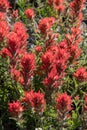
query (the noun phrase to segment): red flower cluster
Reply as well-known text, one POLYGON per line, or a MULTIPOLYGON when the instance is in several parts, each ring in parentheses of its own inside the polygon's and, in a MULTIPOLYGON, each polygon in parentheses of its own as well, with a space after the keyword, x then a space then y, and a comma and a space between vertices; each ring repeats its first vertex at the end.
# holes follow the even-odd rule
POLYGON ((84 19, 82 12, 81 11, 78 15, 78 20, 77 18, 79 26, 82 24, 82 20, 84 19))
POLYGON ((47 39, 45 43, 45 47, 47 48, 52 45, 55 45, 56 43, 56 39, 58 38, 58 34, 53 32, 54 31, 50 31, 47 35, 47 39))
POLYGON ((7 35, 7 49, 5 48, 4 47, 1 53, 3 56, 7 56, 5 55, 7 54, 11 61, 11 66, 15 66, 19 57, 19 55, 20 55, 25 52, 26 47, 26 43, 28 35, 27 36, 26 30, 24 26, 21 22, 16 22, 14 25, 14 29, 10 32, 9 33, 8 27, 6 22, 2 21, 0 21, 5 23, 0 25, 3 25, 1 29, 1 31, 2 31, 4 32, 0 32, 3 34, 1 38, 5 38, 7 35))
POLYGON ((64 4, 64 0, 49 0, 47 1, 49 5, 53 6, 56 10, 60 11, 64 11, 65 7, 64 4))
POLYGON ((59 43, 59 47, 62 49, 66 49, 68 52, 67 48, 68 50, 68 44, 67 40, 65 40, 59 43))
POLYGON ((7 47, 3 48, 1 51, 1 55, 4 57, 8 56, 10 59, 10 69, 11 75, 13 78, 14 79, 18 82, 23 83, 27 80, 29 81, 29 79, 27 78, 29 78, 33 75, 34 65, 33 66, 34 62, 34 55, 33 57, 31 53, 31 55, 27 55, 28 57, 29 62, 28 60, 28 62, 25 60, 27 60, 25 55, 23 58, 23 54, 27 53, 26 52, 26 47, 27 39, 28 35, 27 35, 25 26, 21 22, 17 22, 14 24, 14 28, 10 29, 13 31, 9 32, 9 29, 6 22, 4 21, 0 21, 1 25, 0 30, 1 28, 0 37, 1 39, 0 40, 3 40, 6 36, 7 40, 6 38, 7 47), (22 65, 22 72, 21 72, 18 70, 19 68, 20 59, 22 62, 21 61, 22 65), (25 68, 24 68, 23 64, 24 66, 23 62, 26 62, 25 64, 25 68), (26 68, 27 66, 27 69, 24 69, 26 68), (21 59, 22 58, 22 61, 21 59))
POLYGON ((6 21, 2 20, 1 22, 0 20, 0 41, 1 43, 4 39, 5 38, 6 38, 9 32, 9 27, 6 21))
POLYGON ((34 10, 32 9, 26 9, 25 11, 26 17, 30 19, 34 18, 35 14, 34 10))
POLYGON ((81 36, 82 32, 80 28, 79 27, 79 26, 75 27, 72 27, 71 30, 71 34, 66 34, 66 38, 68 43, 71 44, 78 44, 82 41, 82 37, 81 36))
POLYGON ((18 115, 21 114, 24 110, 24 109, 20 102, 19 101, 15 101, 12 103, 7 104, 10 106, 8 107, 10 114, 11 112, 12 116, 16 117, 20 116, 18 115))
POLYGON ((11 51, 12 56, 14 56, 16 54, 20 47, 20 42, 19 38, 15 32, 11 32, 11 34, 10 32, 7 39, 7 43, 10 53, 11 51))
MULTIPOLYGON (((43 84, 47 86, 48 88, 48 86, 55 87, 55 88, 59 86, 61 84, 57 81, 61 78, 61 76, 57 74, 57 71, 55 67, 51 69, 48 73, 47 77, 44 79, 43 84)), ((51 88, 50 87, 50 89, 51 89, 51 88)))
POLYGON ((70 61, 72 61, 76 59, 79 59, 81 53, 81 49, 79 48, 77 44, 72 44, 69 49, 70 53, 70 61))
POLYGON ((32 69, 32 72, 35 68, 35 59, 34 54, 32 54, 26 53, 21 60, 21 64, 23 72, 25 73, 26 72, 30 72, 32 69))
POLYGON ((53 17, 46 17, 41 19, 40 19, 38 27, 41 33, 43 34, 47 34, 48 30, 49 32, 52 26, 55 22, 55 18, 53 17))
POLYGON ((64 11, 65 7, 63 4, 64 2, 64 0, 54 0, 54 8, 55 8, 59 11, 64 11))
POLYGON ((5 13, 1 12, 0 13, 0 20, 5 20, 5 13))
POLYGON ((14 25, 14 31, 17 35, 20 41, 20 43, 22 46, 26 46, 26 43, 28 36, 27 32, 26 34, 26 29, 23 23, 21 22, 16 22, 14 25))
POLYGON ((24 102, 30 107, 34 109, 35 112, 43 112, 45 108, 45 103, 44 94, 39 92, 35 92, 32 90, 29 92, 25 92, 24 96, 23 101, 24 102))
POLYGON ((16 68, 11 68, 10 72, 13 79, 15 79, 15 80, 20 82, 20 71, 15 69, 16 68))
POLYGON ((51 46, 42 56, 42 64, 43 72, 44 70, 46 74, 47 72, 47 76, 44 80, 43 83, 48 86, 52 85, 53 86, 58 85, 55 87, 58 87, 59 83, 58 84, 55 82, 58 82, 58 79, 63 78, 63 77, 65 73, 64 71, 65 71, 67 63, 67 61, 69 58, 69 52, 68 54, 67 49, 63 48, 59 48, 61 47, 59 46, 54 45, 56 46, 51 46))
POLYGON ((0 10, 2 10, 2 11, 9 8, 10 6, 8 0, 0 0, 0 10))
POLYGON ((42 58, 43 68, 45 70, 49 70, 53 60, 53 55, 51 51, 50 50, 48 51, 43 54, 41 60, 42 58))
POLYGON ((59 95, 56 97, 56 107, 59 112, 63 113, 71 110, 71 106, 72 102, 71 96, 70 96, 65 93, 63 93, 59 95))
POLYGON ((74 74, 74 75, 78 80, 85 81, 87 80, 87 73, 86 68, 82 67, 80 68, 78 68, 74 74))
POLYGON ((84 3, 86 0, 74 0, 70 2, 70 6, 72 10, 72 12, 71 12, 74 17, 78 17, 79 14, 82 10, 84 3))
POLYGON ((67 49, 67 50, 70 54, 70 62, 75 61, 77 58, 78 60, 80 56, 82 51, 79 47, 78 45, 82 40, 81 33, 82 33, 80 29, 78 28, 80 27, 75 27, 71 28, 71 34, 66 34, 66 39, 67 45, 66 43, 67 49))
POLYGON ((82 32, 81 31, 78 27, 73 27, 72 29, 71 27, 72 34, 75 39, 78 37, 79 37, 79 34, 80 36, 82 32))
POLYGON ((22 58, 21 61, 22 73, 21 71, 23 78, 23 82, 25 83, 23 83, 26 87, 28 85, 30 80, 31 76, 33 76, 33 73, 35 69, 35 58, 33 54, 26 53, 22 58))
POLYGON ((12 58, 12 54, 10 52, 7 48, 3 48, 1 52, 1 55, 4 57, 9 56, 7 57, 12 58))

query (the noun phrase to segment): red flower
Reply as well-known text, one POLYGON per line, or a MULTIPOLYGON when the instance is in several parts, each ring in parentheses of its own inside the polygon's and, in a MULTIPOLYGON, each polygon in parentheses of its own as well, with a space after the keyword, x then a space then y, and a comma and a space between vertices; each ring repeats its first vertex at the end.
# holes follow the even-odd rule
POLYGON ((58 111, 62 113, 62 112, 66 112, 71 110, 71 105, 72 103, 71 96, 70 96, 65 93, 61 94, 56 97, 56 107, 58 111))
POLYGON ((64 2, 64 0, 48 0, 47 3, 51 6, 53 6, 56 10, 60 11, 64 11, 65 7, 63 4, 64 2))
POLYGON ((58 51, 56 55, 56 59, 62 61, 62 64, 64 61, 64 63, 68 60, 70 56, 66 49, 64 49, 58 48, 58 51))
POLYGON ((78 15, 78 23, 81 24, 83 19, 85 19, 83 17, 83 13, 81 11, 78 15))
POLYGON ((31 77, 32 76, 35 69, 35 58, 33 54, 26 53, 21 60, 22 74, 24 80, 24 84, 27 85, 28 85, 31 77))
POLYGON ((39 45, 35 47, 35 51, 38 52, 40 52, 42 49, 43 48, 39 45))
POLYGON ((79 14, 82 10, 85 0, 74 0, 70 2, 70 6, 72 10, 71 11, 72 16, 77 17, 78 17, 79 14))
POLYGON ((21 46, 26 46, 26 43, 28 36, 27 32, 26 34, 26 29, 23 23, 21 22, 16 22, 14 25, 14 30, 13 30, 17 35, 20 41, 21 46))
POLYGON ((48 74, 48 76, 44 79, 43 84, 47 86, 47 87, 50 86, 55 87, 55 82, 57 86, 56 87, 60 86, 59 85, 59 83, 57 83, 57 82, 60 77, 58 76, 56 68, 54 68, 56 67, 52 68, 48 74))
POLYGON ((15 101, 12 103, 10 103, 8 104, 9 108, 8 106, 9 112, 13 115, 11 116, 18 117, 18 115, 24 111, 24 109, 20 102, 19 101, 15 101))
POLYGON ((50 29, 55 22, 55 18, 53 17, 46 17, 41 19, 40 19, 38 27, 42 34, 46 34, 50 29))
POLYGON ((78 101, 79 100, 79 96, 77 96, 79 95, 75 96, 75 100, 78 101))
POLYGON ((54 0, 48 0, 47 3, 51 6, 53 6, 54 0))
POLYGON ((82 67, 80 68, 78 68, 74 74, 74 75, 78 80, 85 81, 87 80, 87 73, 86 68, 82 67))
POLYGON ((75 38, 76 38, 80 35, 81 35, 82 32, 81 31, 78 27, 75 27, 71 28, 72 33, 75 38))
POLYGON ((0 13, 0 20, 5 20, 5 13, 1 12, 0 13))
POLYGON ((65 71, 67 62, 70 56, 67 50, 68 49, 63 49, 58 46, 51 46, 50 50, 52 51, 53 55, 53 59, 52 64, 56 67, 57 71, 57 72, 59 75, 63 73, 65 71))
POLYGON ((24 99, 23 97, 23 102, 24 102, 29 106, 32 108, 34 108, 35 112, 43 112, 44 111, 45 105, 44 94, 39 92, 35 92, 32 90, 29 92, 25 92, 24 99))
POLYGON ((45 43, 45 47, 47 48, 52 45, 56 44, 56 41, 54 41, 58 38, 58 34, 56 33, 52 33, 54 32, 50 31, 47 36, 48 38, 45 43))
POLYGON ((17 18, 18 16, 18 10, 16 9, 17 10, 13 10, 12 15, 13 18, 17 18))
POLYGON ((8 47, 12 55, 14 55, 16 53, 20 46, 20 43, 18 35, 14 32, 10 32, 12 33, 9 33, 9 35, 7 39, 7 41, 8 47))
POLYGON ((71 60, 79 59, 81 53, 81 49, 79 48, 77 44, 72 44, 69 49, 70 53, 70 56, 71 60))
POLYGON ((29 106, 31 106, 32 103, 33 91, 32 89, 30 92, 25 91, 24 93, 24 97, 22 99, 23 103, 24 102, 29 106))
POLYGON ((11 68, 10 72, 13 79, 16 79, 14 80, 19 81, 20 79, 20 71, 15 69, 16 68, 11 68))
POLYGON ((59 12, 63 12, 65 8, 65 6, 61 4, 62 5, 56 6, 55 5, 56 10, 61 11, 59 12))
POLYGON ((1 55, 4 57, 9 56, 7 57, 12 58, 12 54, 10 52, 7 48, 3 48, 1 51, 1 55))
POLYGON ((0 0, 0 10, 2 10, 2 11, 9 8, 10 6, 8 0, 0 0))
POLYGON ((27 9, 26 8, 25 13, 27 17, 27 18, 31 19, 34 18, 35 14, 34 10, 32 9, 27 9))
POLYGON ((42 55, 42 61, 43 65, 42 65, 44 70, 46 70, 50 69, 50 65, 52 64, 53 59, 53 55, 51 51, 46 51, 48 52, 44 52, 46 53, 42 55))
POLYGON ((21 60, 21 63, 23 72, 30 72, 35 70, 35 58, 33 54, 26 53, 21 60))
POLYGON ((68 49, 68 45, 67 40, 65 40, 61 42, 60 41, 59 46, 60 48, 68 50, 66 49, 68 49))
POLYGON ((65 0, 54 0, 54 8, 58 10, 59 11, 64 11, 65 6, 63 5, 64 1, 65 0))
POLYGON ((32 99, 32 103, 31 106, 35 109, 36 113, 38 111, 39 113, 39 111, 43 112, 44 110, 45 101, 44 98, 44 94, 39 92, 35 92, 32 99))
POLYGON ((49 49, 45 52, 46 53, 42 55, 42 69, 47 73, 44 75, 48 76, 44 78, 43 83, 44 85, 53 87, 58 87, 60 83, 59 82, 59 78, 62 82, 62 78, 64 77, 65 73, 66 72, 64 72, 67 66, 67 62, 69 58, 70 57, 68 52, 66 48, 62 48, 62 46, 60 49, 60 45, 58 46, 54 45, 56 46, 50 46, 49 49), (56 83, 56 86, 55 85, 56 83))
POLYGON ((4 39, 5 38, 6 38, 9 32, 9 27, 6 21, 0 21, 0 41, 1 43, 4 39))

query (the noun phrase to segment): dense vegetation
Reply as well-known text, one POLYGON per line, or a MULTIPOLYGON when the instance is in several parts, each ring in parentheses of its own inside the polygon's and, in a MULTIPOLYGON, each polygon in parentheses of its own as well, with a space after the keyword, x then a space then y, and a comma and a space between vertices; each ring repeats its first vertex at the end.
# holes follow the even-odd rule
POLYGON ((83 24, 84 17, 83 14, 86 0, 13 0, 0 0, 0 130, 40 130, 59 130, 87 130, 87 44, 86 46, 87 38, 87 28, 85 24, 83 24))

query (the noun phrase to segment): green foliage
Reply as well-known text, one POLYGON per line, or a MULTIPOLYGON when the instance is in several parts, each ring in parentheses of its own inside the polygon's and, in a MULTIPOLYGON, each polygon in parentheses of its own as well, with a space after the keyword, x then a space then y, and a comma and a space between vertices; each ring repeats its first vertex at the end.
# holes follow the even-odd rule
POLYGON ((80 115, 74 111, 72 111, 72 119, 68 121, 69 125, 68 130, 74 130, 79 128, 80 126, 81 128, 81 119, 79 117, 80 115))

